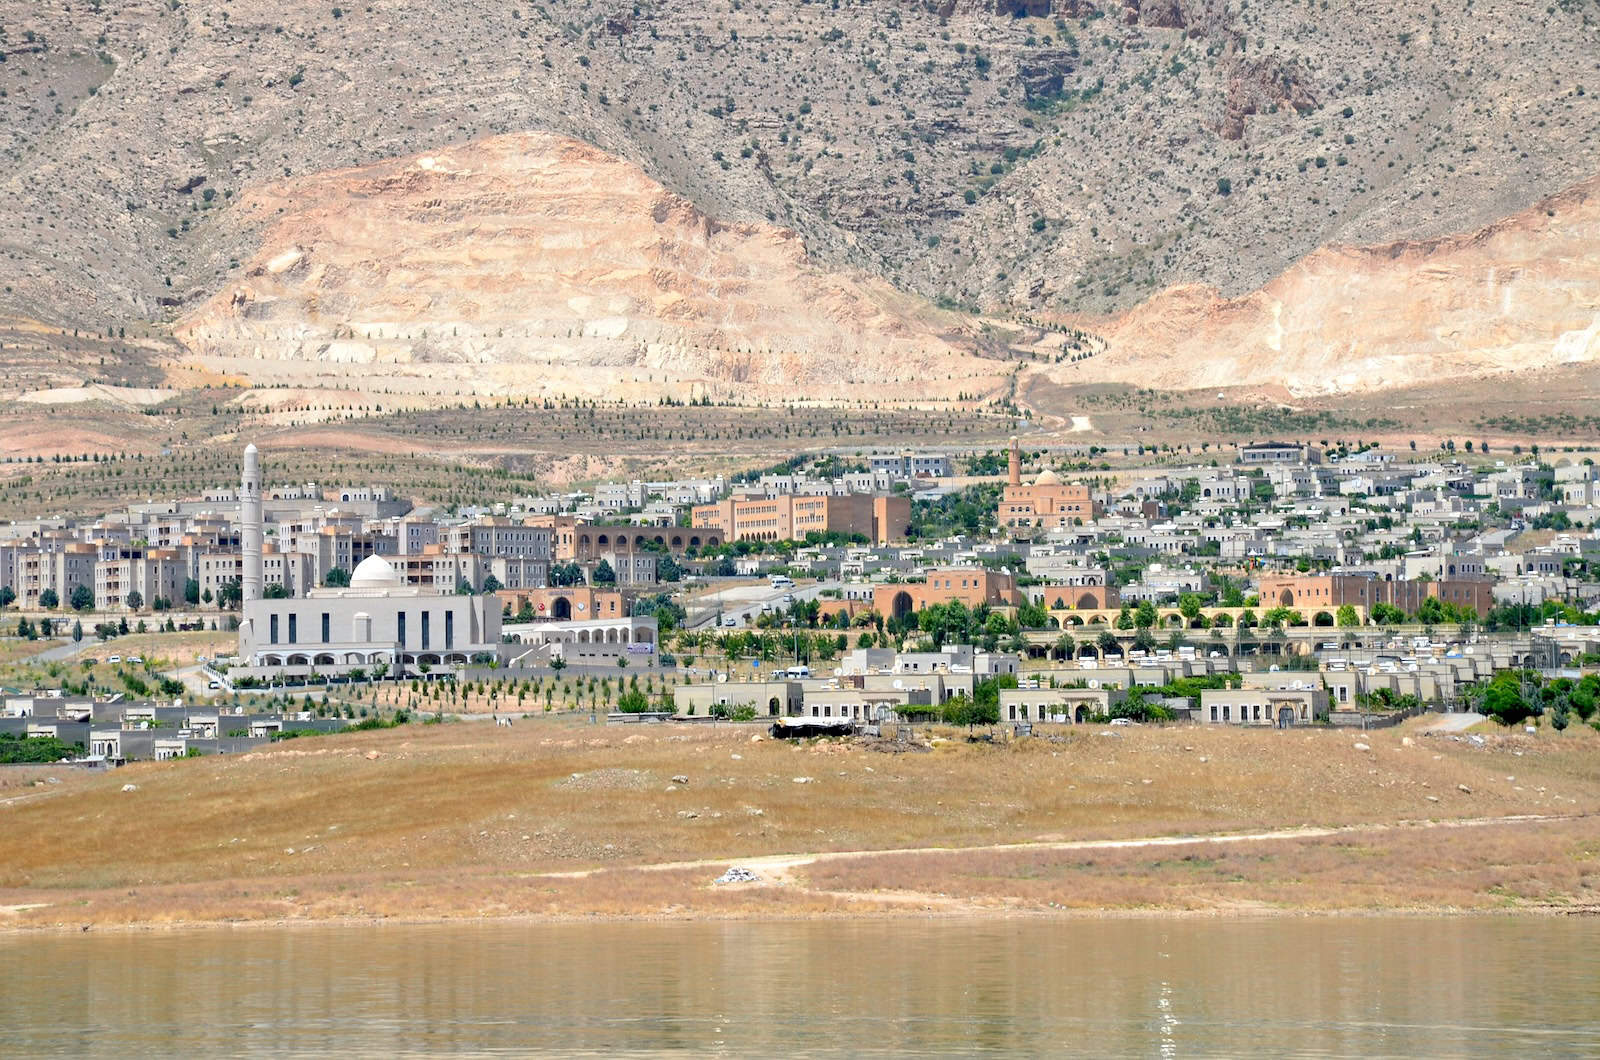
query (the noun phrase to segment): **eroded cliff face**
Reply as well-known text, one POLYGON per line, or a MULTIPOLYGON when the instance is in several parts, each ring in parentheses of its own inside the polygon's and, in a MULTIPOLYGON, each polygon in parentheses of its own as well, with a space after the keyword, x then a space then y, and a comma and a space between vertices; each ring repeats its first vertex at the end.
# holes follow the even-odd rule
POLYGON ((998 385, 996 363, 975 357, 945 337, 961 320, 897 292, 880 280, 816 267, 795 233, 766 224, 721 224, 627 163, 579 141, 549 134, 522 134, 246 190, 235 209, 260 232, 259 249, 236 279, 182 320, 176 334, 197 362, 257 379, 309 383, 331 375, 371 387, 374 379, 462 381, 481 393, 696 397, 874 399, 982 393, 998 385))
POLYGON ((1373 391, 1430 382, 1528 372, 1600 360, 1600 178, 1595 178, 1477 232, 1434 240, 1361 247, 1333 246, 1316 252, 1259 291, 1237 299, 1221 298, 1214 289, 1195 285, 1173 288, 1101 326, 1109 344, 1103 355, 1049 372, 1057 381, 1117 381, 1178 389, 1238 387, 1281 388, 1298 395, 1373 391))
MULTIPOLYGON (((259 247, 240 275, 185 318, 176 331, 194 365, 263 383, 401 390, 407 392, 734 399, 911 400, 985 396, 1002 387, 1005 363, 980 356, 986 340, 962 318, 871 278, 818 267, 794 232, 764 224, 722 224, 622 160, 564 136, 509 135, 419 156, 248 189, 234 208, 259 234, 259 247)), ((1254 293, 1231 299, 1202 284, 1172 287, 1123 315, 1082 323, 1107 340, 1093 357, 1031 368, 1060 383, 1119 382, 1169 389, 1254 388, 1305 396, 1370 391, 1600 360, 1600 177, 1478 231, 1434 240, 1322 248, 1254 293)))

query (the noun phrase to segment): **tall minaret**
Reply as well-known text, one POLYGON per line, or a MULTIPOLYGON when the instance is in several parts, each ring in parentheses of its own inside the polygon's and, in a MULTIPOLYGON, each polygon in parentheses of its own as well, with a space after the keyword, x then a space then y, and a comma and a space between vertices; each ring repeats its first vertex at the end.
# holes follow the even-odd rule
POLYGON ((1021 461, 1018 437, 1014 435, 1010 437, 1008 467, 1008 480, 1010 486, 1019 486, 1021 482, 1021 461))
POLYGON ((240 510, 243 566, 242 575, 242 601, 247 602, 262 599, 262 533, 261 478, 258 451, 252 443, 245 448, 240 494, 240 510))

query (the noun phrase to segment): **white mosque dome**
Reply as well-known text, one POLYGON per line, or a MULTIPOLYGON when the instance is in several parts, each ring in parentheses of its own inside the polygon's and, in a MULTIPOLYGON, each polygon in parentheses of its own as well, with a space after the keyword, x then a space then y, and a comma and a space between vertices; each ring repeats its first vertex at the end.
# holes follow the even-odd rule
POLYGON ((382 557, 374 555, 364 560, 355 568, 349 583, 350 588, 371 589, 400 587, 402 583, 398 572, 382 557))
POLYGON ((1046 469, 1036 477, 1035 484, 1040 486, 1051 485, 1060 485, 1062 480, 1053 470, 1046 469))

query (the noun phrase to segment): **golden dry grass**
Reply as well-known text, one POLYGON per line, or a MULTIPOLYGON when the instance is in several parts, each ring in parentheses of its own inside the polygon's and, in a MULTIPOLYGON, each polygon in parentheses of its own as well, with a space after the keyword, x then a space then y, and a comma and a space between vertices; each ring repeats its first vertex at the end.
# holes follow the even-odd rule
POLYGON ((825 863, 805 872, 807 886, 824 893, 852 893, 887 901, 897 894, 937 894, 984 908, 1041 909, 1309 910, 1320 911, 1594 907, 1600 900, 1600 824, 1588 817, 1554 821, 1461 824, 1451 827, 1407 826, 1322 837, 1082 851, 887 854, 825 863))
MULTIPOLYGON (((282 916, 285 892, 296 891, 295 915, 471 915, 481 909, 542 914, 830 910, 840 903, 894 908, 930 890, 982 905, 995 895, 969 878, 990 877, 1036 906, 1060 900, 1069 868, 1083 876, 1091 904, 1190 907, 1230 897, 1233 866, 1180 876, 1189 887, 1168 886, 1182 856, 1167 850, 1130 857, 1127 870, 1082 873, 1080 855, 987 851, 961 855, 983 872, 918 860, 828 862, 800 870, 812 885, 765 889, 766 898, 706 898, 712 868, 639 872, 641 866, 821 851, 885 850, 1391 823, 1396 821, 1590 813, 1600 804, 1599 733, 1496 736, 1484 749, 1446 737, 1386 733, 1217 731, 1194 728, 1084 729, 1059 742, 1032 740, 1012 747, 957 744, 926 754, 884 754, 855 745, 751 742, 752 728, 592 727, 573 719, 537 719, 508 729, 469 723, 300 740, 248 756, 144 764, 69 784, 45 797, 0 807, 0 905, 49 902, 23 919, 144 920, 282 916), (563 880, 541 875, 594 869, 595 875, 563 880)), ((1468 832, 1452 830, 1297 843, 1338 856, 1271 882, 1279 901, 1293 902, 1295 879, 1325 880, 1348 890, 1360 881, 1334 870, 1343 862, 1370 867, 1382 902, 1407 906, 1405 854, 1452 849, 1468 832)), ((1573 891, 1571 874, 1550 877, 1552 893, 1573 891)), ((1537 845, 1517 848, 1528 865, 1540 864, 1537 845)), ((1438 880, 1454 871, 1447 860, 1427 870, 1438 880)))

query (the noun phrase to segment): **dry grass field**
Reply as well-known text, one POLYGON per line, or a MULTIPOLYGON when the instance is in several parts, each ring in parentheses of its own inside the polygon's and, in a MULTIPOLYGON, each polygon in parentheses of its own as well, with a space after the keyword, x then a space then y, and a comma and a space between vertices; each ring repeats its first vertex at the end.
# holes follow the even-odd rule
POLYGON ((940 741, 931 751, 887 753, 860 743, 781 744, 748 727, 599 728, 560 716, 520 722, 511 730, 469 722, 293 741, 252 755, 136 765, 99 777, 58 770, 56 779, 0 799, 0 902, 19 926, 347 917, 815 914, 923 909, 949 911, 1516 908, 1587 905, 1597 874, 1600 734, 1495 735, 1485 745, 1398 729, 1381 733, 1208 731, 1197 728, 1086 729, 1009 746, 940 741), (1081 842, 1230 834, 1270 833, 1248 843, 1083 848, 1081 842), (725 866, 749 862, 766 882, 733 888, 711 884, 725 866), (1492 821, 1456 828, 1434 822, 1492 821))

